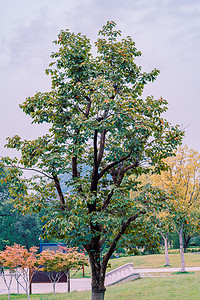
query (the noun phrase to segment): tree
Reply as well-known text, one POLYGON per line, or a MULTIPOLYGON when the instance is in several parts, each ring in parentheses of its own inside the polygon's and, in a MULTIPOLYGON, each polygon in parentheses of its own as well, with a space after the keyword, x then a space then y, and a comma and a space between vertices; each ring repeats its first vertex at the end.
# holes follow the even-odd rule
MULTIPOLYGON (((19 284, 23 288, 27 295, 27 296, 29 300, 29 289, 31 281, 33 276, 37 270, 36 265, 36 260, 37 260, 36 256, 37 248, 35 247, 31 247, 29 251, 23 246, 15 244, 12 246, 6 246, 5 250, 0 252, 0 262, 2 266, 9 269, 9 273, 16 279, 18 286, 19 284), (22 279, 22 281, 19 280, 20 276, 22 279)), ((7 277, 4 273, 3 275, 4 282, 5 282, 9 292, 9 298, 7 299, 10 299, 10 289, 12 278, 12 276, 10 282, 7 283, 5 278, 7 277)))
MULTIPOLYGON (((154 181, 154 185, 164 189, 168 194, 168 198, 171 206, 170 213, 173 219, 177 232, 179 236, 180 247, 181 261, 181 272, 185 272, 184 247, 183 236, 184 232, 191 232, 195 230, 193 229, 199 227, 199 221, 198 214, 194 213, 199 209, 200 201, 200 154, 196 151, 192 149, 188 149, 187 145, 179 147, 177 151, 175 152, 175 156, 168 158, 165 160, 169 167, 168 171, 161 172, 161 175, 153 175, 152 180, 154 181)), ((188 234, 188 241, 190 237, 190 234, 188 234)))
MULTIPOLYGON (((127 236, 127 239, 124 245, 129 250, 128 254, 140 254, 140 252, 139 248, 141 249, 142 247, 142 253, 145 254, 152 254, 159 253, 160 243, 159 234, 158 234, 155 222, 155 217, 153 213, 148 212, 145 215, 146 218, 134 223, 135 224, 130 225, 127 231, 128 233, 129 231, 130 241, 127 236)), ((153 206, 152 204, 151 209, 153 206)))
POLYGON ((24 215, 15 209, 12 203, 10 203, 10 198, 0 201, 0 237, 1 235, 0 242, 0 250, 3 250, 6 245, 12 245, 16 243, 24 245, 28 249, 33 246, 39 246, 39 237, 42 232, 42 225, 40 220, 38 216, 31 214, 24 215))
POLYGON ((184 246, 183 244, 184 249, 184 253, 188 252, 187 251, 187 249, 191 241, 191 237, 192 238, 199 233, 200 225, 200 209, 197 207, 193 207, 190 213, 190 221, 187 222, 184 227, 183 234, 183 238, 184 246))
POLYGON ((164 210, 165 211, 160 212, 157 217, 158 223, 158 227, 157 227, 159 232, 162 237, 164 242, 165 252, 165 266, 169 266, 170 265, 169 262, 168 245, 168 239, 170 232, 172 232, 174 229, 174 224, 172 216, 168 211, 164 210))
POLYGON ((8 299, 10 299, 10 290, 13 278, 13 276, 12 271, 11 273, 9 269, 9 274, 5 274, 3 267, 4 265, 4 261, 2 257, 1 256, 1 252, 0 254, 0 266, 1 270, 0 275, 2 278, 7 288, 8 292, 8 299))
POLYGON ((181 142, 183 133, 178 126, 173 126, 161 116, 167 109, 167 101, 162 98, 156 100, 152 96, 142 99, 141 97, 144 87, 147 83, 155 80, 159 72, 156 68, 149 73, 141 72, 141 67, 136 65, 135 59, 141 55, 131 37, 120 39, 121 31, 115 31, 115 22, 108 22, 100 31, 96 44, 97 55, 92 57, 90 40, 84 35, 72 33, 68 30, 62 30, 54 43, 58 46, 58 51, 52 54, 53 61, 45 73, 50 74, 52 81, 52 88, 50 92, 38 93, 32 97, 28 97, 20 107, 33 119, 33 123, 39 123, 47 122, 51 126, 49 133, 32 141, 23 140, 18 136, 8 139, 7 147, 14 148, 22 152, 20 161, 5 158, 3 162, 10 166, 8 179, 12 188, 15 205, 24 213, 31 211, 37 212, 44 208, 46 222, 46 236, 61 238, 71 241, 76 245, 82 245, 89 255, 92 274, 92 299, 104 299, 105 288, 104 284, 106 268, 109 260, 119 242, 125 240, 127 231, 130 224, 141 219, 151 207, 151 203, 159 201, 160 195, 159 191, 155 189, 152 199, 148 199, 145 190, 134 200, 130 198, 129 191, 138 184, 131 179, 129 174, 140 174, 151 170, 158 172, 166 167, 162 160, 172 155, 173 151, 181 142), (23 168, 35 170, 36 175, 28 179, 23 177, 23 168), (63 192, 64 188, 60 180, 62 174, 67 174, 65 185, 68 189, 67 193, 63 192), (108 251, 101 257, 101 247, 105 243, 109 246, 108 251))
POLYGON ((11 202, 11 196, 9 192, 9 183, 6 179, 6 172, 4 168, 0 168, 0 250, 4 249, 6 245, 12 245, 15 243, 23 245, 28 249, 33 246, 39 246, 39 237, 42 233, 42 223, 39 215, 37 216, 32 214, 28 214, 24 215, 17 210, 11 202))
POLYGON ((38 216, 31 214, 24 215, 15 209, 12 203, 10 203, 10 199, 6 199, 0 206, 0 237, 1 235, 0 244, 0 251, 7 245, 12 245, 16 243, 24 245, 28 249, 33 246, 39 246, 39 237, 42 233, 42 225, 40 220, 38 216))
POLYGON ((39 255, 38 262, 37 260, 37 265, 39 266, 41 271, 43 271, 47 272, 49 279, 53 286, 54 297, 55 295, 55 290, 56 284, 65 273, 68 279, 69 277, 69 273, 70 269, 74 268, 78 269, 82 266, 86 265, 87 266, 88 264, 84 254, 77 251, 77 249, 64 247, 61 247, 60 251, 47 250, 43 250, 39 255))

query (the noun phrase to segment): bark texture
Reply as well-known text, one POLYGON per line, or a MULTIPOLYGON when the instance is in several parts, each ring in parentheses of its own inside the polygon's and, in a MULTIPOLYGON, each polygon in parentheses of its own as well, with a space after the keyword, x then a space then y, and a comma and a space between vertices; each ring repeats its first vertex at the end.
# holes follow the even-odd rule
POLYGON ((179 237, 180 248, 181 264, 181 272, 185 272, 185 261, 184 254, 183 239, 183 227, 182 227, 178 230, 177 228, 177 230, 179 237))
POLYGON ((168 238, 169 234, 168 232, 165 236, 161 231, 161 235, 164 241, 165 249, 165 266, 169 266, 169 261, 168 246, 168 238))
POLYGON ((92 259, 90 257, 91 271, 92 272, 91 277, 92 281, 91 282, 92 295, 91 299, 94 300, 103 300, 104 298, 105 293, 106 289, 104 285, 105 277, 105 273, 106 269, 102 268, 102 265, 96 261, 95 260, 94 256, 92 259))

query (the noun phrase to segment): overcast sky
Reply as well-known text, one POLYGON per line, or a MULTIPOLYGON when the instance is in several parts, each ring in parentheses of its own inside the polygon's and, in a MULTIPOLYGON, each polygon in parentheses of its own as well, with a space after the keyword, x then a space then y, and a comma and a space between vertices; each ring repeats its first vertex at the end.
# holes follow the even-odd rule
POLYGON ((137 62, 143 67, 143 71, 149 71, 155 67, 160 69, 161 73, 156 81, 147 87, 144 93, 158 97, 163 96, 169 103, 169 110, 166 118, 173 124, 182 124, 186 129, 186 136, 183 141, 190 147, 200 151, 200 57, 200 0, 81 0, 7 0, 1 1, 0 20, 0 100, 1 104, 0 117, 0 155, 11 155, 11 151, 4 148, 6 137, 17 134, 27 139, 34 139, 45 131, 44 126, 30 125, 32 120, 21 111, 18 106, 29 96, 33 96, 38 91, 48 91, 50 87, 50 77, 45 75, 45 71, 50 61, 50 54, 55 49, 51 41, 55 40, 61 29, 69 28, 71 31, 84 33, 95 42, 99 29, 109 20, 115 21, 124 36, 130 35, 136 43, 136 48, 142 52, 142 57, 137 62))

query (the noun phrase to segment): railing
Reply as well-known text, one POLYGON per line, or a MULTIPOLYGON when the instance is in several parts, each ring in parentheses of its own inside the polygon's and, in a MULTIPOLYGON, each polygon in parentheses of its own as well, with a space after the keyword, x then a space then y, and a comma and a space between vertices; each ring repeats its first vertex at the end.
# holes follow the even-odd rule
POLYGON ((109 276, 119 272, 120 271, 121 271, 128 268, 133 268, 133 263, 128 263, 115 269, 107 273, 106 273, 105 277, 108 278, 109 276))

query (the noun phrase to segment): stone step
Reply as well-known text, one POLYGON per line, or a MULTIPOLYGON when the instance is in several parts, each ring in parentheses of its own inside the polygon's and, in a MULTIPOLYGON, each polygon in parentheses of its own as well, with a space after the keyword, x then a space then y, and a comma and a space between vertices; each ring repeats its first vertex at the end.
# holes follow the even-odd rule
POLYGON ((133 268, 133 264, 129 263, 125 265, 115 269, 107 273, 105 277, 105 284, 106 286, 111 285, 118 283, 136 279, 140 277, 140 275, 135 273, 135 272, 133 268))

